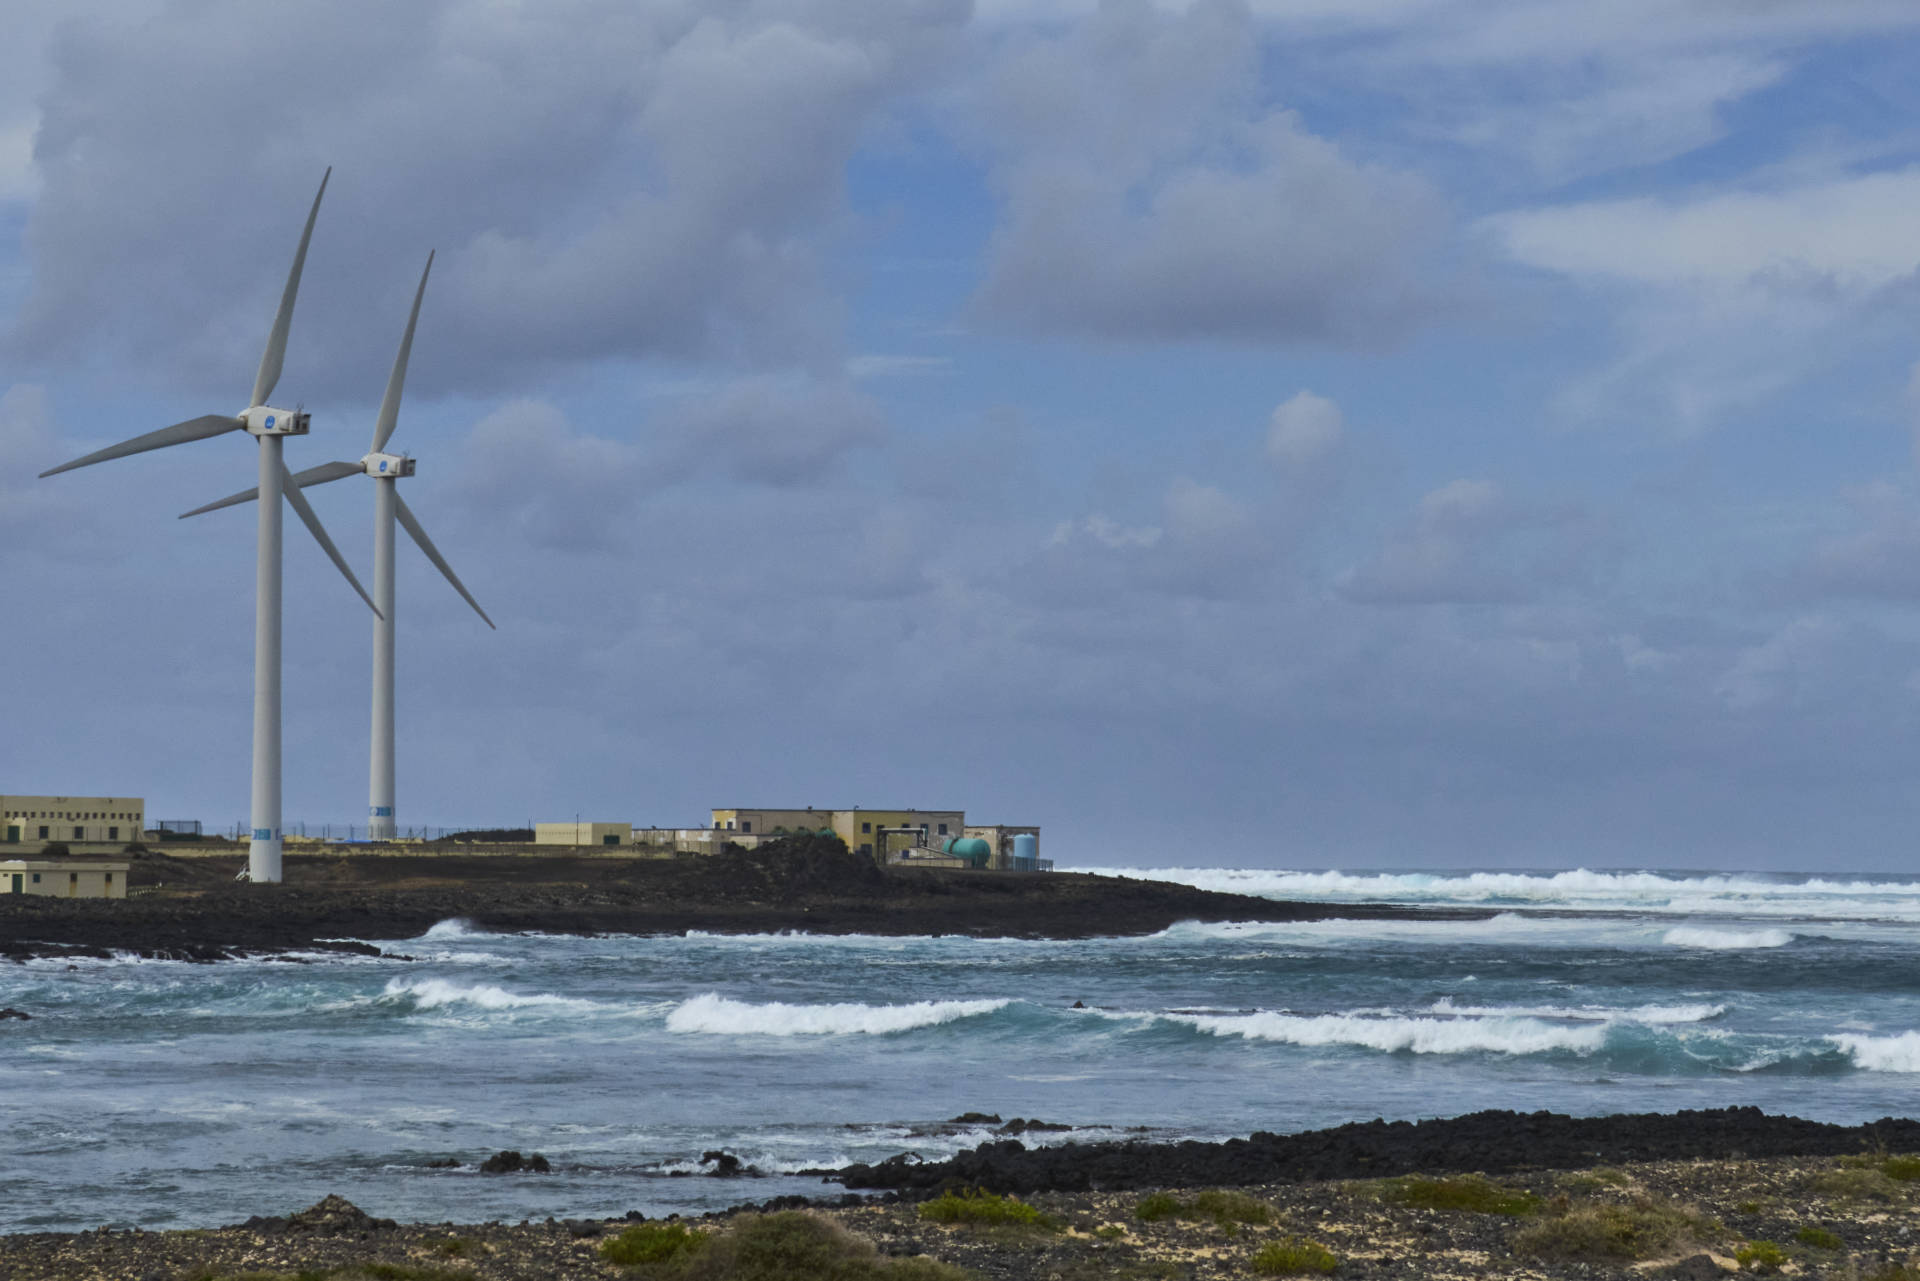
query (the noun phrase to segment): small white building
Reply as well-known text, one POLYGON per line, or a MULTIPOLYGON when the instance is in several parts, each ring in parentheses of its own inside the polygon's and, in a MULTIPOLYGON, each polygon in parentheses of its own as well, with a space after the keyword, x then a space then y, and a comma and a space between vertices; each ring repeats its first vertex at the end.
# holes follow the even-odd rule
POLYGON ((633 842, 632 824, 624 822, 592 822, 576 820, 572 821, 536 823, 534 843, 538 845, 589 846, 631 846, 633 842))
POLYGON ((87 897, 126 898, 128 865, 127 861, 58 858, 54 859, 21 859, 0 861, 0 893, 25 894, 61 897, 87 897))

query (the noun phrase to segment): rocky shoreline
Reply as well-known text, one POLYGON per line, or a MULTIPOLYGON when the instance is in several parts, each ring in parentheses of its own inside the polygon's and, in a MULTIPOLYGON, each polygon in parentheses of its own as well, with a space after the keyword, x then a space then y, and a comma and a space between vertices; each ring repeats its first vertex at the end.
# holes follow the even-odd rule
POLYGON ((872 1198, 766 1203, 688 1220, 601 1219, 479 1224, 394 1224, 334 1196, 307 1210, 214 1229, 21 1234, 0 1238, 0 1281, 186 1281, 509 1281, 623 1276, 677 1281, 829 1276, 845 1281, 1184 1279, 1303 1275, 1367 1278, 1713 1278, 1745 1272, 1887 1281, 1920 1279, 1920 1123, 1901 1118, 1848 1128, 1739 1109, 1594 1118, 1488 1113, 1409 1125, 1372 1123, 1292 1136, 1260 1136, 1218 1144, 1059 1146, 1052 1190, 1025 1190, 1019 1198, 978 1191, 974 1177, 1009 1179, 1005 1158, 1017 1144, 993 1144, 950 1162, 911 1167, 937 1177, 872 1198), (765 1267, 785 1249, 808 1261, 765 1267))
POLYGON ((203 961, 307 951, 380 952, 361 940, 414 938, 439 921, 458 918, 490 931, 570 934, 801 931, 830 934, 947 934, 1064 939, 1154 933, 1181 921, 1286 921, 1349 918, 1484 918, 1482 911, 1290 903, 1156 882, 1084 875, 880 869, 833 838, 806 837, 703 857, 667 860, 600 857, 324 854, 287 856, 284 884, 258 887, 233 880, 245 856, 184 859, 138 854, 128 875, 132 897, 113 901, 0 894, 0 957, 15 960, 132 953, 143 957, 203 961))

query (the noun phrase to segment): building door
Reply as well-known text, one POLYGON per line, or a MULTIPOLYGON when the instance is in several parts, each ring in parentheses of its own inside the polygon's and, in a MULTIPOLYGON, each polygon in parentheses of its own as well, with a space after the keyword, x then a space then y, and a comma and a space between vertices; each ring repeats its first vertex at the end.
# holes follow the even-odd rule
POLYGON ((5 838, 7 843, 18 843, 20 839, 21 829, 19 825, 8 825, 6 829, 6 836, 5 838))
POLYGON ((19 894, 23 893, 23 874, 19 873, 15 873, 11 875, 11 892, 15 894, 19 894))

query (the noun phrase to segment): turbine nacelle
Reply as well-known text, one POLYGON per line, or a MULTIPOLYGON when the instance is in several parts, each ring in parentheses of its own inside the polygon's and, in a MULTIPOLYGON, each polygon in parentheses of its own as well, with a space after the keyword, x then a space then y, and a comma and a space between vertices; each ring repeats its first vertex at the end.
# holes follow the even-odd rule
POLYGON ((365 455, 361 461, 367 475, 377 478, 401 477, 412 476, 415 472, 416 461, 410 457, 394 455, 376 451, 365 455))
POLYGON ((257 405, 243 411, 240 417, 247 432, 257 437, 305 435, 310 431, 310 414, 299 410, 290 411, 262 405, 257 405))

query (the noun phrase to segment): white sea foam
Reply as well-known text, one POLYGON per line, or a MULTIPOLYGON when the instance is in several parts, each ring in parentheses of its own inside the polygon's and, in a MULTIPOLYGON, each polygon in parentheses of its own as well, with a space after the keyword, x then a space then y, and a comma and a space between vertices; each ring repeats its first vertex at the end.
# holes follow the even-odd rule
POLYGON ((436 923, 418 937, 424 940, 449 941, 475 937, 485 937, 486 933, 477 929, 470 920, 462 918, 450 918, 436 923))
POLYGON ((1910 1031, 1897 1035, 1880 1037, 1855 1034, 1835 1034, 1827 1038, 1846 1052, 1857 1067, 1868 1071, 1906 1073, 1920 1073, 1920 1031, 1910 1031))
POLYGON ((408 1000, 418 1009, 435 1009, 449 1006, 464 1005, 486 1010, 507 1010, 533 1008, 592 1010, 601 1008, 595 1001, 542 993, 515 993, 492 984, 464 985, 437 978, 420 979, 392 979, 386 985, 382 996, 395 1000, 408 1000))
POLYGON ((1396 1017, 1364 1017, 1347 1014, 1300 1016, 1273 1011, 1241 1015, 1166 1015, 1161 1017, 1214 1034, 1312 1047, 1346 1045, 1393 1053, 1437 1054, 1490 1053, 1522 1055, 1561 1051, 1590 1053, 1601 1048, 1607 1034, 1606 1026, 1568 1026, 1525 1017, 1472 1018, 1396 1017))
POLYGON ((1005 999, 923 1001, 902 1005, 751 1003, 738 1001, 710 992, 683 1002, 668 1015, 666 1022, 669 1032, 777 1036, 894 1033, 991 1013, 1013 1003, 1005 999))
POLYGON ((1456 1005, 1451 999, 1443 997, 1430 1008, 1434 1014, 1474 1017, 1518 1017, 1556 1019, 1590 1022, 1618 1022, 1660 1026, 1697 1023, 1713 1020, 1726 1013, 1727 1007, 1721 1004, 1699 1003, 1666 1005, 1648 1004, 1627 1008, 1599 1006, 1490 1006, 1456 1005))
POLYGON ((1604 872, 1583 869, 1554 873, 1500 872, 1444 873, 1393 872, 1371 873, 1261 869, 1161 867, 1155 868, 1088 867, 1070 869, 1096 874, 1176 882, 1206 889, 1284 899, 1604 908, 1677 914, 1804 916, 1875 920, 1920 921, 1920 881, 1771 877, 1750 874, 1691 875, 1651 871, 1604 872))
POLYGON ((1787 945, 1797 936, 1781 928, 1741 931, 1683 926, 1670 929, 1663 936, 1663 943, 1674 946, 1714 950, 1736 950, 1774 948, 1787 945))

